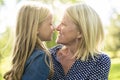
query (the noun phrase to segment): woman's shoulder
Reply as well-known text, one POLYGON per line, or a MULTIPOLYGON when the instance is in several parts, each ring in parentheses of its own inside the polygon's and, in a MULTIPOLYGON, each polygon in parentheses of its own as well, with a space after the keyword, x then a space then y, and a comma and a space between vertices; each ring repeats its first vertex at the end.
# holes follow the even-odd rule
POLYGON ((96 60, 96 66, 97 68, 101 68, 102 71, 102 68, 104 72, 105 69, 109 71, 111 64, 111 59, 110 58, 107 54, 103 53, 99 53, 101 54, 97 54, 99 55, 97 56, 95 62, 96 60))
POLYGON ((96 56, 98 57, 95 57, 95 65, 93 71, 91 73, 90 79, 96 79, 94 80, 98 79, 103 80, 107 80, 110 68, 111 64, 111 62, 110 58, 107 54, 103 53, 101 53, 96 56))
POLYGON ((102 67, 100 68, 108 67, 109 68, 111 64, 111 60, 109 56, 105 53, 104 52, 100 52, 95 56, 93 57, 95 58, 91 58, 91 56, 87 62, 88 63, 91 65, 94 65, 96 67, 102 67))
POLYGON ((110 62, 111 61, 110 58, 106 53, 102 52, 98 54, 96 58, 97 61, 99 62, 99 61, 104 63, 105 62, 110 62))

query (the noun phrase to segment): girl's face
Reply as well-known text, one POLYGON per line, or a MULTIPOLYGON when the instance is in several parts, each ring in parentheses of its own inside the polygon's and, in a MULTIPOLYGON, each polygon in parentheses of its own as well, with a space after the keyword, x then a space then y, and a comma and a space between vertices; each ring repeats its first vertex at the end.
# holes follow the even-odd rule
POLYGON ((52 38, 53 33, 54 29, 52 23, 52 15, 49 15, 45 21, 41 24, 38 30, 38 34, 39 38, 43 41, 50 41, 52 38))

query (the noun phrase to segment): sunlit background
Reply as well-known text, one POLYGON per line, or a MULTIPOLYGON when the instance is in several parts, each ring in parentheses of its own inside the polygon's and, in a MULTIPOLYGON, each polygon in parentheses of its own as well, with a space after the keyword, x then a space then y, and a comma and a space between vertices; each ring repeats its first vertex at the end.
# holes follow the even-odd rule
MULTIPOLYGON (((61 15, 63 11, 63 10, 66 6, 67 5, 71 4, 80 3, 80 1, 84 1, 85 2, 89 5, 94 9, 95 9, 100 16, 101 19, 105 30, 106 36, 105 42, 105 46, 104 50, 109 57, 110 55, 111 61, 111 68, 109 76, 109 80, 120 80, 120 44, 120 0, 33 0, 36 1, 41 1, 41 2, 46 4, 53 8, 54 12, 54 21, 55 25, 58 25, 59 21, 60 20, 62 16, 61 15)), ((11 52, 12 44, 14 40, 13 33, 14 33, 15 25, 15 21, 16 17, 17 7, 20 2, 29 1, 31 0, 0 0, 0 80, 3 80, 3 75, 10 67, 10 62, 8 62, 12 59, 10 58, 11 52)), ((54 34, 53 39, 53 41, 49 42, 47 42, 47 45, 49 48, 54 46, 55 44, 56 46, 55 39, 57 34, 54 34)))

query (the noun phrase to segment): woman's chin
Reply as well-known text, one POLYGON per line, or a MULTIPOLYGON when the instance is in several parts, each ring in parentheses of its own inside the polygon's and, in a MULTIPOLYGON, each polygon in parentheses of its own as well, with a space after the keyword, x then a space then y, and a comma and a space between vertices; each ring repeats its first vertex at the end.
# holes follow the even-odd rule
POLYGON ((59 37, 57 37, 56 42, 58 44, 59 44, 63 43, 63 39, 59 37))
POLYGON ((58 44, 62 43, 61 42, 61 41, 57 39, 56 42, 58 44))
POLYGON ((64 42, 63 41, 57 40, 56 43, 59 44, 64 44, 64 42))

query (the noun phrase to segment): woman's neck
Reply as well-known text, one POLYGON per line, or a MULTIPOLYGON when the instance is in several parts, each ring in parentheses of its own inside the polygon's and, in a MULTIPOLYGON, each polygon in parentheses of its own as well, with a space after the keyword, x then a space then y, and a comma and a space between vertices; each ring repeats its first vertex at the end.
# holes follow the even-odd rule
POLYGON ((57 52, 57 56, 58 60, 61 64, 64 70, 65 74, 66 75, 69 70, 76 60, 77 59, 73 57, 76 50, 76 47, 72 46, 69 46, 63 45, 62 49, 61 49, 57 52))
POLYGON ((69 51, 70 51, 70 53, 74 54, 75 53, 77 49, 77 45, 73 44, 75 45, 71 44, 73 45, 63 45, 63 49, 62 47, 63 50, 66 49, 69 51))

